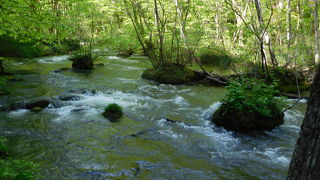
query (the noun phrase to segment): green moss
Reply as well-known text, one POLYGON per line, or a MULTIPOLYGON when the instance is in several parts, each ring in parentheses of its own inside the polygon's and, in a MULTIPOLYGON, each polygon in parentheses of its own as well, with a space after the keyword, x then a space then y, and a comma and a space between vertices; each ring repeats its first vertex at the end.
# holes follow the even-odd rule
POLYGON ((102 115, 106 118, 112 122, 116 122, 118 120, 123 116, 122 107, 117 104, 113 103, 114 104, 109 104, 105 109, 104 113, 102 115))
POLYGON ((154 69, 148 69, 142 73, 142 78, 150 80, 154 80, 160 83, 169 84, 181 84, 194 81, 196 76, 194 72, 191 70, 185 67, 180 66, 175 64, 169 64, 165 65, 156 70, 154 69))

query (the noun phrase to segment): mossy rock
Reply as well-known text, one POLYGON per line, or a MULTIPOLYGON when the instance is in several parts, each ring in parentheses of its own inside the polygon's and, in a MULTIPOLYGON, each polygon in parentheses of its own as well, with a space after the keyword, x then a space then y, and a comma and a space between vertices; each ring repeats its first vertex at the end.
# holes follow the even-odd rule
POLYGON ((284 112, 278 112, 280 111, 275 109, 271 109, 271 116, 266 116, 258 112, 254 111, 250 109, 239 111, 239 109, 234 109, 230 108, 227 104, 222 104, 220 108, 213 114, 213 116, 212 120, 216 125, 224 127, 226 129, 235 131, 239 132, 243 132, 262 131, 271 130, 280 125, 284 123, 284 112))
MULTIPOLYGON (((271 69, 270 67, 269 72, 271 79, 267 80, 266 83, 269 83, 275 80, 279 82, 278 83, 277 89, 281 92, 286 93, 296 93, 298 92, 297 85, 297 81, 298 83, 300 92, 301 91, 310 89, 311 82, 309 82, 308 78, 304 75, 302 71, 292 69, 288 69, 282 67, 278 67, 271 69)), ((258 72, 251 72, 245 75, 244 77, 251 78, 255 78, 265 80, 265 75, 266 74, 261 71, 256 71, 258 72)))
POLYGON ((291 69, 277 68, 276 68, 270 71, 271 74, 274 78, 279 80, 279 82, 278 89, 282 92, 291 93, 295 93, 298 91, 297 86, 297 81, 298 83, 300 92, 302 90, 308 90, 310 87, 310 83, 301 71, 296 71, 291 69))
POLYGON ((105 109, 105 110, 102 115, 111 122, 116 122, 123 116, 122 107, 117 104, 109 104, 105 109))
POLYGON ((120 51, 117 55, 119 57, 129 57, 134 54, 134 51, 131 49, 127 50, 120 51))
POLYGON ((196 75, 192 70, 188 69, 188 68, 173 64, 169 64, 171 65, 167 65, 163 66, 156 70, 157 69, 148 69, 142 73, 142 78, 150 80, 153 80, 160 83, 167 84, 181 84, 189 82, 192 82, 196 80, 196 75))
POLYGON ((72 64, 72 68, 80 70, 88 70, 93 69, 94 64, 91 55, 78 55, 70 59, 73 63, 72 64))

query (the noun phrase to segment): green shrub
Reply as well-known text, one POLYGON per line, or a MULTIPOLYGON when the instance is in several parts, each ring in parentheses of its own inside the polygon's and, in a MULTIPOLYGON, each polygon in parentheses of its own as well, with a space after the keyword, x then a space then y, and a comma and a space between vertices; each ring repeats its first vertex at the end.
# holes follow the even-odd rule
POLYGON ((282 103, 281 99, 276 99, 275 96, 277 93, 276 86, 278 85, 275 82, 269 85, 265 84, 262 80, 250 79, 238 79, 230 83, 230 84, 227 88, 226 86, 227 92, 226 96, 223 98, 222 102, 225 107, 232 109, 236 109, 242 112, 250 112, 254 113, 256 112, 264 116, 269 117, 275 114, 280 113, 283 107, 284 107, 284 103, 282 103))
POLYGON ((206 50, 200 53, 200 57, 201 63, 211 65, 226 67, 229 67, 235 60, 235 58, 230 55, 227 54, 222 51, 214 50, 206 50))
POLYGON ((8 153, 8 149, 6 145, 6 139, 2 137, 0 137, 0 179, 3 180, 33 180, 37 177, 39 169, 37 165, 31 162, 23 160, 14 159, 10 157, 8 153))
POLYGON ((0 77, 0 88, 6 85, 7 80, 4 78, 0 77))
POLYGON ((0 39, 0 56, 7 57, 24 57, 22 58, 28 57, 42 56, 42 51, 37 44, 38 43, 32 42, 20 42, 11 37, 5 36, 1 36, 0 39))
POLYGON ((2 137, 0 137, 0 159, 6 158, 8 155, 8 149, 5 145, 6 139, 2 137))
POLYGON ((17 57, 26 58, 43 56, 48 55, 52 55, 65 54, 71 51, 79 50, 80 46, 80 45, 79 41, 75 40, 71 40, 67 39, 60 42, 54 42, 48 43, 40 42, 32 40, 28 42, 21 42, 11 37, 5 36, 1 36, 0 39, 0 56, 7 57, 17 57))
POLYGON ((37 165, 31 162, 21 160, 9 159, 0 159, 0 179, 5 180, 32 180, 36 179, 36 177, 38 169, 37 165))

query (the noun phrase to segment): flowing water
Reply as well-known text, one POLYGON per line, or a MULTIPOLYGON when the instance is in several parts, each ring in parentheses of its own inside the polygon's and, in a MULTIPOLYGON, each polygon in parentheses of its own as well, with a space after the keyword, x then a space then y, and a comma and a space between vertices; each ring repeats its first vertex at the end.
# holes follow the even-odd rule
POLYGON ((60 95, 69 90, 84 88, 97 90, 97 94, 83 94, 80 101, 72 101, 66 106, 56 108, 49 106, 41 112, 36 113, 26 110, 18 110, 10 112, 0 112, 0 135, 7 137, 16 157, 26 158, 39 164, 41 168, 41 179, 143 179, 147 180, 152 179, 160 180, 167 179, 187 180, 235 179, 285 179, 290 160, 306 107, 306 102, 299 102, 295 108, 286 112, 285 117, 285 123, 272 131, 253 135, 244 135, 228 131, 216 126, 210 122, 210 116, 220 105, 219 101, 224 95, 224 88, 214 87, 181 85, 177 86, 160 84, 142 79, 141 74, 143 70, 151 66, 145 57, 136 56, 129 58, 117 58, 114 51, 102 50, 96 51, 103 56, 99 59, 106 66, 97 66, 93 71, 79 72, 68 70, 58 72, 54 70, 72 66, 67 56, 49 57, 33 59, 14 65, 25 71, 33 71, 20 76, 25 81, 17 82, 9 82, 7 87, 12 93, 8 96, 1 96, 0 105, 3 106, 16 101, 26 100, 41 96, 54 97, 60 95), (100 115, 109 103, 118 103, 123 107, 125 116, 117 123, 111 123, 100 115), (166 121, 166 117, 177 122, 166 121))

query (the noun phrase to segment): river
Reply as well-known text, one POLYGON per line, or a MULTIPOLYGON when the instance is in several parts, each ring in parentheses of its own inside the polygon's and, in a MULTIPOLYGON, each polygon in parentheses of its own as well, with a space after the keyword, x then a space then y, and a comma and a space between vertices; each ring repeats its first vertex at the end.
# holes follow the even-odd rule
POLYGON ((67 56, 60 56, 36 58, 17 63, 11 63, 25 72, 17 77, 25 79, 20 82, 9 82, 7 86, 12 94, 5 96, 1 96, 0 105, 4 106, 13 102, 45 96, 50 97, 58 96, 69 90, 83 88, 96 90, 97 94, 83 94, 81 100, 71 102, 66 106, 58 108, 49 107, 38 113, 25 110, 18 110, 10 112, 0 112, 0 125, 1 135, 8 138, 15 157, 28 159, 39 164, 41 168, 41 179, 52 179, 56 180, 71 179, 139 179, 146 180, 153 179, 157 180, 172 179, 178 180, 247 179, 285 179, 296 139, 300 130, 300 125, 303 119, 306 107, 306 102, 302 101, 293 108, 285 113, 285 123, 272 131, 258 134, 246 135, 235 133, 216 126, 210 122, 210 116, 219 106, 219 100, 224 96, 225 90, 221 87, 214 87, 181 85, 177 86, 160 84, 142 79, 141 72, 151 65, 144 56, 135 56, 128 58, 117 58, 115 52, 107 50, 95 50, 101 55, 100 60, 106 66, 96 66, 93 71, 78 72, 70 70, 54 72, 58 69, 72 66, 67 56), (125 116, 117 123, 111 123, 102 117, 103 110, 109 103, 117 103, 123 107, 125 116), (177 122, 166 121, 166 117, 177 122))

